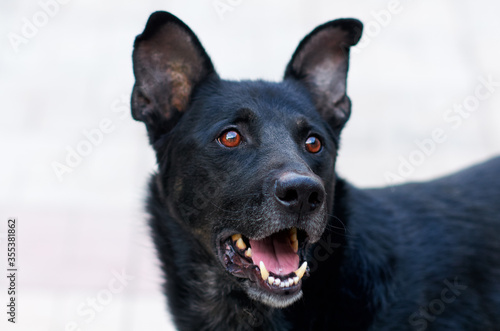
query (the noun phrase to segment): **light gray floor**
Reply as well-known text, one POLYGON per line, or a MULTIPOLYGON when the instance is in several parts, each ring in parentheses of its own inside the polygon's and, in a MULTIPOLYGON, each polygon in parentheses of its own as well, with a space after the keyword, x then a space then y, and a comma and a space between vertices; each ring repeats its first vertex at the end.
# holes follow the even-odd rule
MULTIPOLYGON (((179 1, 127 1, 67 0, 67 4, 49 8, 54 15, 15 51, 8 39, 21 34, 25 20, 43 22, 39 1, 3 1, 0 5, 0 156, 0 268, 5 271, 5 220, 11 215, 19 218, 19 320, 15 326, 8 325, 2 308, 0 328, 11 330, 64 330, 74 322, 83 330, 170 330, 169 321, 160 290, 161 278, 145 223, 142 205, 147 177, 155 168, 154 156, 147 144, 144 126, 130 119, 128 102, 133 80, 130 56, 135 35, 141 32, 149 14, 158 9, 173 11, 196 32, 212 58, 221 76, 234 79, 251 78, 280 79, 286 63, 301 38, 320 23, 339 17, 357 17, 365 23, 368 31, 359 47, 353 50, 348 90, 353 101, 353 114, 344 134, 338 164, 339 174, 361 187, 386 185, 389 173, 399 181, 425 180, 454 171, 500 153, 500 86, 482 100, 465 120, 452 123, 443 117, 456 104, 471 101, 482 78, 500 81, 500 19, 500 1, 467 1, 282 1, 277 4, 261 0, 179 1), (84 131, 97 128, 104 119, 114 128, 60 181, 53 170, 53 162, 65 163, 67 148, 74 149, 85 140, 84 131), (436 144, 429 155, 419 154, 417 142, 429 141, 434 130, 441 130, 447 140, 436 144), (124 269, 132 278, 123 289, 109 296, 108 285, 124 269), (234 4, 230 11, 219 14, 213 3, 234 4), (398 5, 390 18, 375 14, 391 9, 390 2, 398 5), (98 297, 99 306, 91 309, 86 302, 98 297), (413 169, 401 168, 403 162, 414 162, 413 169)), ((6 279, 0 276, 0 302, 7 302, 6 279)))

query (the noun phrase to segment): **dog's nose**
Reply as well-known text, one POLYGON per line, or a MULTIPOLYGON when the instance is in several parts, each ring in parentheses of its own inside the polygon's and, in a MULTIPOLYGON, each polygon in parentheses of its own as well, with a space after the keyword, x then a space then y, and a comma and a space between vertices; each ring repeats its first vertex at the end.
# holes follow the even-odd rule
POLYGON ((325 193, 322 183, 317 179, 313 177, 288 172, 278 178, 275 185, 275 195, 279 203, 289 211, 297 213, 310 213, 320 207, 324 199, 325 193))

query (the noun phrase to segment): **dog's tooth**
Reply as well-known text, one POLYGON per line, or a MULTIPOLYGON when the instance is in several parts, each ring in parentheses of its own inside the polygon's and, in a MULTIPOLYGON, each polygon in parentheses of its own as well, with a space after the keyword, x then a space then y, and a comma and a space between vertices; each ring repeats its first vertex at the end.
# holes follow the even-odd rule
POLYGON ((284 287, 289 287, 290 285, 289 281, 288 280, 288 279, 283 282, 284 283, 284 287))
POLYGON ((298 284, 299 280, 300 280, 299 277, 295 276, 294 278, 293 276, 293 282, 295 285, 298 284))
POLYGON ((281 282, 279 286, 281 287, 279 288, 283 288, 287 285, 284 284, 287 284, 283 281, 284 282, 281 282))
POLYGON ((281 282, 282 281, 278 278, 277 277, 274 281, 274 285, 279 286, 281 282))
POLYGON ((298 251, 298 241, 297 234, 297 230, 295 227, 290 229, 289 236, 290 242, 293 250, 296 254, 298 251))
POLYGON ((261 260, 260 262, 260 271, 262 279, 265 281, 268 279, 269 275, 269 273, 266 268, 263 262, 261 260))
POLYGON ((252 256, 252 252, 251 248, 248 248, 245 252, 245 256, 249 258, 253 257, 252 256))
POLYGON ((294 280, 291 278, 288 279, 289 286, 293 286, 294 284, 294 280))
POLYGON ((231 236, 233 242, 237 242, 241 237, 242 239, 242 235, 240 234, 235 234, 231 236))
POLYGON ((272 285, 274 283, 275 279, 274 277, 270 276, 269 276, 267 280, 270 285, 272 285))
POLYGON ((307 262, 304 262, 299 269, 298 269, 294 272, 300 280, 302 278, 306 270, 307 266, 307 262))
POLYGON ((242 238, 240 237, 236 242, 236 247, 241 250, 245 250, 247 247, 242 238))

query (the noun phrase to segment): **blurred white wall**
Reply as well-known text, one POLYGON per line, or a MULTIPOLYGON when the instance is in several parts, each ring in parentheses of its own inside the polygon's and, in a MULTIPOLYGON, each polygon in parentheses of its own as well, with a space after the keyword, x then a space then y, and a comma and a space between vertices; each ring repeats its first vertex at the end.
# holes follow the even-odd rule
MULTIPOLYGON (((6 322, 5 313, 0 314, 0 328, 11 330, 70 330, 73 324, 84 330, 169 330, 169 320, 160 289, 161 279, 142 209, 146 180, 156 165, 142 124, 131 120, 128 102, 133 81, 131 55, 134 37, 141 32, 150 13, 157 10, 171 11, 189 25, 199 37, 223 78, 280 80, 286 64, 299 41, 317 25, 338 17, 355 17, 365 22, 365 38, 352 52, 348 91, 353 101, 353 114, 344 132, 338 163, 339 174, 359 186, 387 185, 388 177, 401 181, 424 180, 454 171, 500 153, 500 86, 493 83, 489 94, 477 102, 476 91, 482 80, 500 81, 500 19, 500 3, 492 0, 467 1, 327 0, 269 2, 261 0, 132 1, 58 0, 61 4, 54 7, 54 0, 2 2, 0 6, 0 248, 0 270, 6 270, 5 239, 7 216, 17 216, 19 221, 19 293, 18 322, 14 327, 6 322), (53 168, 54 162, 65 163, 69 150, 79 147, 92 147, 84 157, 59 179, 53 168), (124 271, 132 277, 121 290, 108 297, 109 282, 124 271), (89 146, 85 133, 95 129, 102 125, 109 131, 89 146), (468 108, 461 121, 453 111, 456 105, 468 108), (442 138, 431 147, 429 141, 437 129, 442 138), (215 4, 230 6, 226 13, 217 12, 215 4), (98 308, 90 308, 92 298, 97 298, 98 308)), ((6 279, 0 276, 0 302, 7 302, 6 279)))

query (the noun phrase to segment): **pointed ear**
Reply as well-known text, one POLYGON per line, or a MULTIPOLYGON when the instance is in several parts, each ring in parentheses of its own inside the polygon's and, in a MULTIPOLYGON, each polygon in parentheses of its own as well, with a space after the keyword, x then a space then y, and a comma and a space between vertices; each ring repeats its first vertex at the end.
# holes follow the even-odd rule
POLYGON ((134 44, 133 59, 134 74, 136 79, 132 94, 131 106, 133 118, 146 124, 151 143, 165 133, 169 132, 188 108, 194 88, 203 81, 210 76, 217 77, 211 61, 194 33, 181 21, 170 13, 164 12, 155 12, 150 17, 142 34, 137 37, 134 44))
POLYGON ((322 116, 332 127, 336 133, 340 132, 350 115, 351 103, 346 94, 346 83, 349 60, 349 48, 358 42, 362 33, 362 23, 355 19, 339 19, 321 25, 314 30, 301 41, 286 69, 285 79, 293 79, 302 82, 309 91, 318 110, 322 116))

